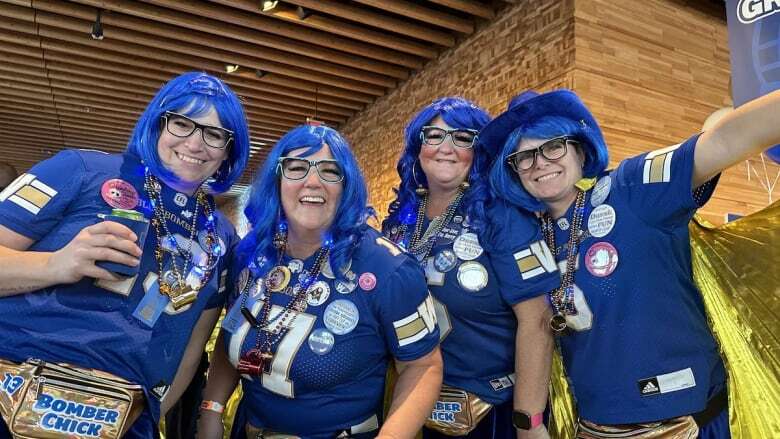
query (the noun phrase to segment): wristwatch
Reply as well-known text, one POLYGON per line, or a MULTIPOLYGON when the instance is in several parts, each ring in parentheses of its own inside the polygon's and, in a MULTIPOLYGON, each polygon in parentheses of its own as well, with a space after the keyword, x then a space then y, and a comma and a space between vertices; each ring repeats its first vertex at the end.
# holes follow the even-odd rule
POLYGON ((530 430, 537 427, 543 423, 543 413, 541 412, 530 416, 527 412, 515 410, 512 415, 512 422, 515 428, 520 429, 526 430, 530 430))

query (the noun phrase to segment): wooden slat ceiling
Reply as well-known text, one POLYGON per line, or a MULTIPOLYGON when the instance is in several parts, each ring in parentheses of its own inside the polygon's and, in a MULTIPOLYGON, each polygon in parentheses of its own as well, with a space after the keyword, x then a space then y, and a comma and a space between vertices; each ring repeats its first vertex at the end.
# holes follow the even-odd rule
POLYGON ((136 119, 158 88, 167 80, 183 71, 202 70, 221 76, 242 98, 249 118, 253 149, 248 169, 241 182, 246 184, 266 155, 268 149, 287 130, 311 117, 338 128, 357 112, 391 90, 432 59, 476 30, 481 21, 492 20, 501 2, 494 0, 280 0, 274 10, 262 13, 260 0, 223 0, 201 1, 167 0, 0 0, 0 160, 8 161, 22 171, 66 147, 94 148, 113 152, 123 150, 136 119), (100 9, 104 40, 89 37, 100 9), (228 64, 241 66, 235 73, 225 73, 228 64))

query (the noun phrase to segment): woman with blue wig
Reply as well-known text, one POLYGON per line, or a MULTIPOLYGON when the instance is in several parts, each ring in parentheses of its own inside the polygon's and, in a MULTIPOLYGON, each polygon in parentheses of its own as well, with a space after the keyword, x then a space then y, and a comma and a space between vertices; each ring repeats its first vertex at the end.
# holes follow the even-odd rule
POLYGON ((544 300, 518 301, 516 297, 547 292, 558 286, 559 282, 554 270, 530 263, 544 255, 544 246, 532 217, 517 210, 492 201, 486 176, 493 157, 478 141, 479 132, 490 119, 487 113, 468 100, 458 97, 445 97, 432 102, 412 118, 405 131, 406 145, 397 166, 401 181, 383 228, 385 235, 416 257, 424 268, 434 302, 441 333, 441 346, 444 362, 444 387, 423 432, 426 439, 454 436, 477 438, 516 438, 513 417, 522 433, 546 431, 542 424, 546 395, 528 400, 527 395, 540 395, 539 391, 527 392, 529 386, 546 385, 547 376, 528 376, 525 371, 544 371, 534 363, 545 358, 545 352, 552 350, 552 338, 542 325, 535 327, 525 324, 545 307, 544 300), (508 217, 514 220, 504 225, 502 219, 508 217))
POLYGON ((158 420, 177 399, 190 380, 224 301, 225 256, 236 240, 232 225, 215 210, 212 194, 226 191, 242 172, 248 158, 249 140, 244 111, 236 95, 221 80, 204 73, 193 72, 177 76, 160 89, 139 118, 124 154, 108 154, 91 150, 66 150, 32 167, 0 193, 0 333, 0 375, 4 380, 0 388, 0 438, 12 434, 27 437, 155 437, 158 420))
POLYGON ((302 125, 288 132, 278 141, 252 186, 246 213, 254 229, 240 242, 229 280, 234 287, 212 360, 199 423, 200 438, 222 438, 221 409, 241 378, 243 394, 234 422, 233 437, 368 438, 413 438, 432 406, 441 381, 441 359, 437 345, 439 336, 432 304, 420 266, 365 223, 369 213, 365 183, 346 141, 336 130, 323 126, 302 125), (394 358, 401 369, 387 420, 382 422, 383 396, 387 366, 394 358))
POLYGON ((491 170, 490 181, 498 197, 530 211, 540 212, 539 227, 561 268, 561 286, 547 296, 551 309, 550 328, 560 334, 558 341, 580 419, 578 438, 633 437, 680 437, 729 438, 726 375, 717 344, 708 326, 701 297, 692 277, 688 224, 697 209, 710 198, 722 170, 780 141, 780 133, 774 120, 780 105, 780 92, 749 103, 725 117, 711 129, 676 144, 624 160, 613 170, 607 172, 608 153, 599 125, 579 98, 569 90, 559 90, 541 94, 526 92, 513 99, 508 109, 483 130, 482 141, 500 155, 491 170))

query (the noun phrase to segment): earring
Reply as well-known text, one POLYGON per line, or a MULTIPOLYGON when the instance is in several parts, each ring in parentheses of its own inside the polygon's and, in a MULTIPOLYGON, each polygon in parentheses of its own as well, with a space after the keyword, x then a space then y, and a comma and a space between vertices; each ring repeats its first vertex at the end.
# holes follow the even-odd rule
POLYGON ((277 250, 282 251, 286 247, 287 241, 287 223, 285 219, 280 218, 277 225, 277 229, 272 242, 274 246, 277 250))
POLYGON ((416 169, 418 161, 416 159, 412 167, 412 173, 413 181, 416 186, 415 192, 418 196, 422 197, 426 195, 427 195, 428 191, 420 182, 418 182, 416 175, 416 169))

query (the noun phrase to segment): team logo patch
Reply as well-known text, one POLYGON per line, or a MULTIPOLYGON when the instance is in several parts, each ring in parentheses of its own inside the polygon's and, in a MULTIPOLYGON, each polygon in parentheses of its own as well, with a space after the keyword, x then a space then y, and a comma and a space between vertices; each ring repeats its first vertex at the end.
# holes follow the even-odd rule
POLYGON ((544 273, 554 273, 557 269, 557 264, 545 241, 538 241, 531 244, 529 248, 521 250, 513 255, 517 264, 523 280, 527 280, 544 273))
POLYGON ((433 332, 436 326, 436 317, 433 303, 433 299, 429 294, 425 301, 420 304, 415 312, 406 317, 393 322, 397 338, 401 347, 415 342, 423 338, 427 335, 433 332))
POLYGON ((111 179, 104 182, 101 188, 101 195, 104 201, 111 207, 121 209, 133 209, 138 206, 140 198, 135 188, 129 183, 120 179, 111 179))
POLYGON ((165 397, 170 389, 170 385, 161 380, 151 389, 151 393, 155 396, 162 401, 165 397))
POLYGON ((4 191, 0 193, 0 202, 9 201, 14 203, 31 213, 37 215, 53 197, 57 195, 57 191, 42 182, 33 174, 23 174, 8 186, 4 191))
POLYGON ((647 154, 645 158, 643 173, 643 184, 658 183, 668 183, 671 179, 671 167, 674 150, 675 152, 682 144, 678 144, 653 151, 647 154))

